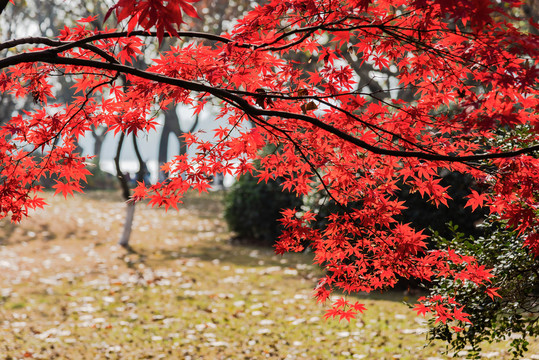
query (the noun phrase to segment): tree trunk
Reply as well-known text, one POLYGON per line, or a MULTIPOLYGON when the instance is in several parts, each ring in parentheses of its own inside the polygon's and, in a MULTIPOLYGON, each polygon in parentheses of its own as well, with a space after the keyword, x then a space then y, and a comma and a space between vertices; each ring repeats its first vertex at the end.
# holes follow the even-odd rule
MULTIPOLYGON (((125 135, 122 131, 119 141, 115 158, 115 165, 119 182, 122 189, 122 195, 126 203, 126 217, 121 237, 118 244, 126 249, 131 250, 129 243, 133 223, 136 203, 131 198, 131 193, 127 179, 121 170, 120 165, 120 157, 124 139, 125 139, 125 135)), ((139 163, 139 170, 137 173, 136 181, 138 182, 142 181, 147 171, 147 168, 141 156, 135 134, 132 135, 134 149, 139 163)))
POLYGON ((122 232, 122 237, 121 235, 120 240, 117 244, 127 249, 129 248, 129 239, 131 236, 131 230, 133 227, 133 220, 135 216, 135 204, 133 201, 129 201, 125 204, 127 205, 125 217, 124 228, 122 232))
POLYGON ((106 127, 102 127, 96 128, 92 126, 91 130, 91 134, 94 140, 94 143, 93 156, 94 154, 97 160, 96 165, 99 170, 100 168, 99 161, 102 148, 107 133, 107 129, 106 127))
MULTIPOLYGON (((160 167, 162 165, 168 161, 168 149, 170 133, 173 132, 175 127, 179 129, 179 119, 174 108, 174 107, 164 112, 164 124, 162 132, 160 138, 158 152, 158 163, 160 167)), ((160 180, 162 175, 160 170, 159 178, 160 180)))
POLYGON ((126 217, 123 229, 122 234, 118 243, 121 246, 127 249, 130 249, 129 243, 134 215, 135 209, 135 203, 130 200, 130 192, 129 185, 126 178, 121 170, 120 163, 120 157, 123 144, 126 135, 122 132, 120 136, 118 144, 115 158, 114 158, 118 181, 119 181, 122 192, 122 196, 125 201, 127 206, 126 213, 126 217))
POLYGON ((130 249, 129 242, 134 218, 135 208, 136 207, 135 202, 131 201, 126 201, 126 216, 121 237, 118 243, 121 246, 127 249, 130 249))
MULTIPOLYGON (((185 154, 187 151, 187 147, 182 136, 185 133, 180 126, 180 119, 177 114, 174 106, 168 110, 164 112, 165 116, 163 130, 160 139, 158 153, 158 162, 160 167, 168 161, 168 147, 170 134, 173 133, 177 137, 180 146, 179 155, 185 154)), ((194 131, 198 125, 199 120, 199 116, 197 115, 193 124, 189 131, 190 132, 194 131)), ((165 178, 165 174, 159 169, 159 180, 163 180, 165 178)))

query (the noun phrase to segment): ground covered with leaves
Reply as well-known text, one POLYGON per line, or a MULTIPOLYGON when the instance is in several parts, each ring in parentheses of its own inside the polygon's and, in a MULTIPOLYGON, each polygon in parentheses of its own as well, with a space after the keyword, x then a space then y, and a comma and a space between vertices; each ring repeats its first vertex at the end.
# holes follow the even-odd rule
MULTIPOLYGON (((0 231, 0 359, 351 359, 430 359, 463 358, 465 353, 445 353, 443 343, 425 344, 426 320, 414 315, 402 301, 410 301, 402 291, 361 297, 368 310, 358 321, 322 320, 325 308, 312 298, 312 291, 320 272, 312 265, 310 253, 277 256, 269 249, 230 243, 231 236, 222 218, 221 194, 190 195, 178 212, 137 206, 132 238, 133 254, 116 245, 122 228, 125 206, 117 194, 98 192, 67 199, 47 196, 50 207, 35 213, 18 226, 2 220, 0 231)), ((481 357, 497 359, 509 358, 506 344, 488 345, 481 357)), ((539 341, 530 347, 528 359, 539 359, 539 341)))

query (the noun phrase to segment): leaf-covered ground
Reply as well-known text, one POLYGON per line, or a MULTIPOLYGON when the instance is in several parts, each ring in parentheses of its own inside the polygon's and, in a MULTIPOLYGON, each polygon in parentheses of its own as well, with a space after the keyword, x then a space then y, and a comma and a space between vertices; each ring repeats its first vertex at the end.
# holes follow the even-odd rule
MULTIPOLYGON (((0 224, 0 359, 335 359, 431 359, 462 358, 463 354, 444 354, 444 345, 438 343, 427 345, 425 339, 426 321, 412 313, 402 302, 407 299, 402 292, 362 297, 369 310, 356 322, 323 321, 324 307, 310 297, 320 271, 311 265, 309 254, 274 255, 271 250, 232 244, 222 218, 219 194, 190 195, 179 212, 137 206, 131 244, 138 253, 128 253, 116 245, 123 222, 125 206, 114 193, 91 193, 70 199, 48 197, 49 206, 17 226, 4 220, 0 224)), ((507 344, 488 345, 481 357, 496 359, 508 358, 507 344)), ((539 344, 533 343, 528 354, 528 359, 539 359, 539 344)))

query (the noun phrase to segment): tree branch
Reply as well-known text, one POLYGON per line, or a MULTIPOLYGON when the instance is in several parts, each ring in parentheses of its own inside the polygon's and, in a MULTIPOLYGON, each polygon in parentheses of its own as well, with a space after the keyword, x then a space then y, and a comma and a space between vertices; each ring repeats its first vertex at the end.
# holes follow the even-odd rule
POLYGON ((101 57, 106 60, 113 63, 119 63, 113 56, 109 54, 105 51, 93 45, 85 43, 60 41, 51 39, 44 37, 32 37, 28 38, 24 38, 11 40, 0 44, 0 51, 6 49, 20 45, 35 44, 39 44, 46 45, 54 47, 47 50, 58 53, 71 49, 75 47, 79 47, 93 52, 101 57))
POLYGON ((180 87, 187 90, 199 92, 206 92, 221 99, 226 99, 232 102, 250 116, 272 116, 287 119, 301 120, 328 132, 343 140, 355 145, 374 154, 400 157, 405 158, 415 158, 433 161, 460 162, 475 161, 502 158, 508 158, 525 154, 529 154, 539 150, 539 144, 530 147, 517 150, 497 153, 488 153, 460 156, 435 154, 418 151, 411 151, 388 149, 378 147, 365 142, 328 124, 317 118, 304 114, 299 114, 282 111, 264 109, 253 106, 245 99, 232 93, 228 90, 199 83, 170 77, 142 70, 130 66, 114 63, 106 63, 94 60, 61 57, 57 55, 56 50, 45 50, 19 54, 0 60, 0 69, 19 64, 29 62, 33 63, 38 62, 60 65, 68 65, 88 67, 128 74, 160 83, 180 87))
MULTIPOLYGON (((41 44, 53 46, 57 46, 57 51, 60 52, 68 50, 77 47, 82 47, 86 44, 101 40, 112 39, 135 37, 156 37, 157 33, 155 32, 139 31, 134 31, 130 32, 123 32, 101 33, 83 38, 75 41, 61 41, 55 40, 45 37, 30 37, 22 38, 6 41, 0 44, 0 50, 9 48, 20 45, 31 44, 41 44)), ((225 43, 230 43, 234 41, 232 40, 221 36, 204 33, 188 31, 179 32, 177 33, 181 36, 206 39, 225 43)), ((171 36, 165 33, 164 37, 169 37, 171 36)), ((249 45, 241 46, 242 47, 250 47, 249 45)))

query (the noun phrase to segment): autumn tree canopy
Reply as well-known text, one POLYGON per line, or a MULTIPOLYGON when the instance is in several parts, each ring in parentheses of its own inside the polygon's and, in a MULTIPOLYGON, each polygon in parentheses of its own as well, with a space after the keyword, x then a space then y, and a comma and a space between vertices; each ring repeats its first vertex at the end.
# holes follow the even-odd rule
MULTIPOLYGON (((19 221, 32 209, 45 206, 38 180, 56 175, 56 192, 65 196, 81 189, 87 175, 87 159, 75 151, 76 140, 92 128, 104 124, 111 133, 137 134, 154 130, 159 111, 180 104, 190 105, 196 114, 212 106, 229 125, 215 128, 211 142, 195 133, 185 134, 186 143, 197 150, 195 156, 180 155, 164 166, 168 180, 145 188, 144 183, 136 188, 132 201, 148 199, 151 206, 177 207, 187 189, 208 190, 210 175, 218 173, 237 175, 252 171, 262 182, 280 176, 284 189, 301 195, 323 190, 343 210, 329 215, 323 228, 310 226, 318 214, 298 209, 283 209, 284 231, 276 247, 276 252, 302 251, 306 243, 315 251, 315 262, 328 270, 315 289, 317 299, 324 302, 335 289, 350 293, 391 288, 399 278, 415 278, 425 281, 444 277, 496 297, 496 289, 489 286, 491 271, 471 256, 448 250, 427 250, 425 234, 395 220, 406 205, 396 199, 397 183, 405 184, 439 207, 451 200, 439 178, 445 170, 471 175, 481 191, 472 190, 466 206, 488 208, 522 236, 527 250, 539 255, 539 131, 537 87, 539 41, 536 24, 523 17, 520 1, 434 0, 398 1, 372 0, 277 0, 265 2, 235 20, 230 28, 221 33, 191 32, 189 24, 201 15, 191 0, 119 0, 106 15, 117 19, 117 29, 96 25, 96 17, 82 18, 76 26, 60 28, 58 37, 15 38, 0 43, 0 90, 15 101, 31 96, 34 109, 4 115, 0 131, 0 216, 19 221), (66 103, 55 100, 55 81, 60 76, 74 81, 74 97, 66 103), (173 45, 152 59, 145 50, 155 45, 170 37, 173 45)), ((439 322, 455 321, 461 327, 468 321, 465 309, 450 296, 425 297, 415 309, 421 314, 432 313, 439 322)), ((340 299, 328 311, 327 316, 349 319, 364 310, 364 305, 340 299)), ((2 11, 11 4, 1 1, 2 11)))

